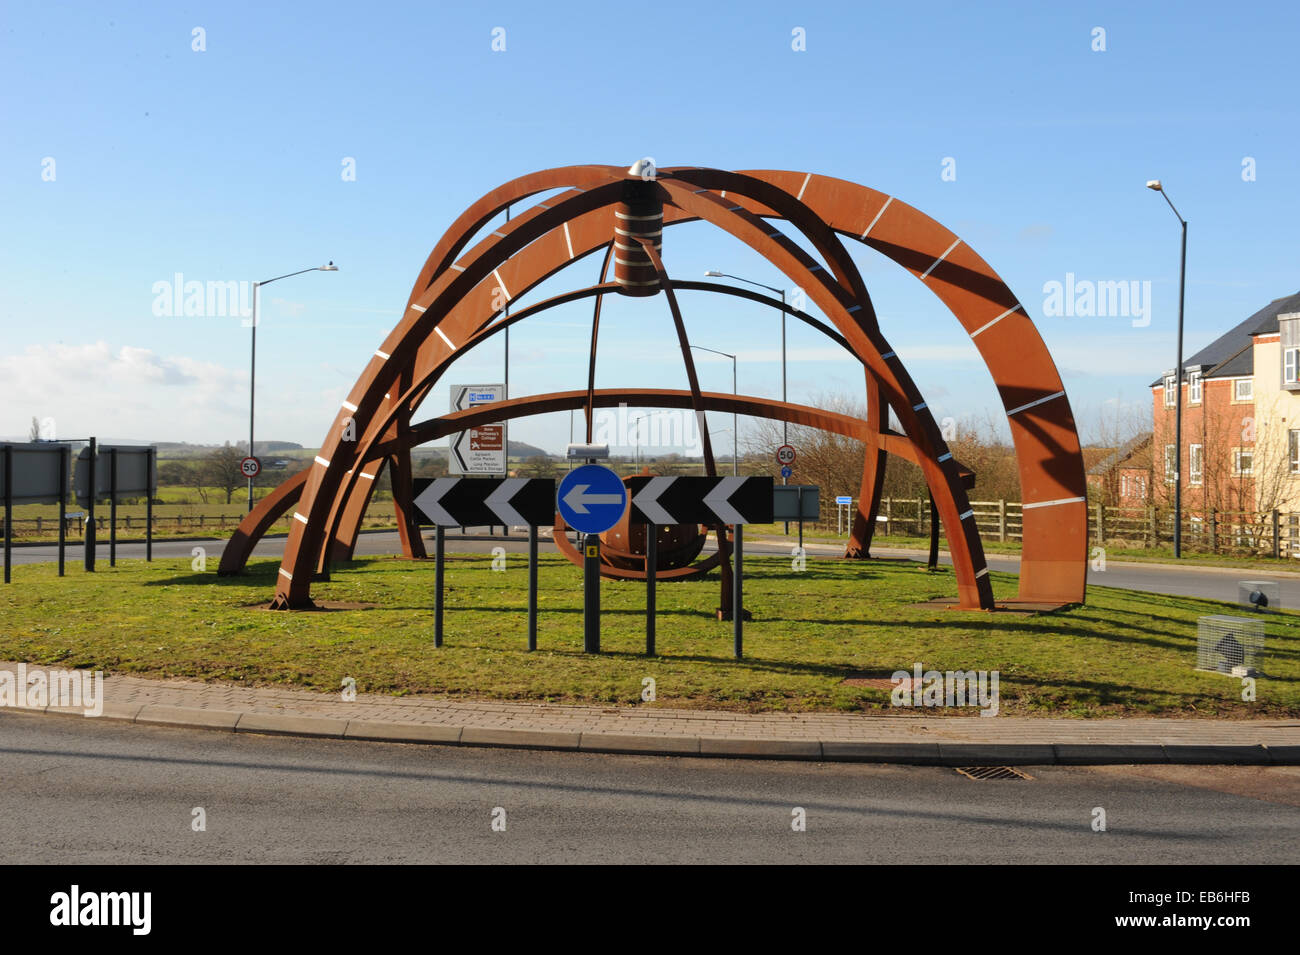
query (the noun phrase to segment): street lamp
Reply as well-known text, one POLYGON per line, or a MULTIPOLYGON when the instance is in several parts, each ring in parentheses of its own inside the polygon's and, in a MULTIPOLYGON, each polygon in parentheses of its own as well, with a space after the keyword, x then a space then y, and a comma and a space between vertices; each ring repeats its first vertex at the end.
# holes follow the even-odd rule
MULTIPOLYGON (((726 277, 765 289, 780 295, 782 300, 781 321, 781 361, 782 383, 782 400, 783 404, 787 402, 787 365, 786 342, 786 294, 784 289, 779 289, 734 275, 714 270, 706 270, 705 277, 726 277)), ((783 420, 782 426, 783 435, 782 440, 783 445, 789 445, 788 422, 783 420)), ((789 522, 785 521, 784 533, 789 534, 789 522)), ((788 479, 782 475, 782 485, 788 484, 788 479)))
POLYGON ((639 445, 640 422, 652 416, 648 414, 643 414, 631 420, 636 424, 636 436, 635 467, 639 470, 640 466, 639 445))
MULTIPOLYGON (((738 397, 737 384, 737 360, 735 355, 696 345, 691 345, 691 349, 697 349, 730 358, 733 363, 733 395, 738 397)), ((733 408, 733 426, 732 430, 733 436, 733 476, 738 473, 737 438, 737 415, 733 408)))
POLYGON ((1185 275, 1188 222, 1181 216, 1163 188, 1159 179, 1146 182, 1147 188, 1161 193, 1181 224, 1181 245, 1180 278, 1176 363, 1175 368, 1176 412, 1175 421, 1175 461, 1174 478, 1175 488, 1174 557, 1181 558, 1181 463, 1183 351, 1184 305, 1185 275))
MULTIPOLYGON (((339 271, 331 260, 327 265, 300 270, 275 277, 271 279, 253 283, 252 292, 251 340, 250 355, 250 409, 249 432, 249 457, 255 457, 254 444, 254 427, 255 363, 258 293, 261 286, 310 271, 339 271)), ((254 477, 248 479, 248 511, 252 511, 254 504, 254 477)))

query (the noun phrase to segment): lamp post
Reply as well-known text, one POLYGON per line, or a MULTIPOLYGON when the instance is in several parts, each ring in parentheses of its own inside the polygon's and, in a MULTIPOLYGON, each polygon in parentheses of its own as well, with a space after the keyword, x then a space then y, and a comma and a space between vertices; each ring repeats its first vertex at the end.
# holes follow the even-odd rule
MULTIPOLYGON (((251 340, 250 349, 250 403, 249 426, 249 456, 254 457, 255 364, 258 294, 261 286, 310 271, 338 271, 332 260, 325 266, 315 267, 281 275, 271 279, 253 283, 252 290, 251 340)), ((254 504, 254 477, 248 479, 248 511, 252 511, 254 504)))
POLYGON ((634 467, 639 470, 640 466, 639 444, 640 422, 645 419, 649 415, 641 415, 631 420, 636 426, 634 467))
MULTIPOLYGON (((731 359, 733 364, 733 395, 738 397, 737 384, 737 360, 735 355, 696 345, 690 345, 691 348, 713 353, 731 359)), ((733 426, 732 430, 733 436, 733 476, 738 473, 737 413, 733 409, 733 426)))
POLYGON ((1181 479, 1183 359, 1184 302, 1187 237, 1187 221, 1181 216, 1163 188, 1159 179, 1146 182, 1147 188, 1161 193, 1181 224, 1181 243, 1180 276, 1176 363, 1174 372, 1176 405, 1175 422, 1175 514, 1173 536, 1175 558, 1181 558, 1181 479))

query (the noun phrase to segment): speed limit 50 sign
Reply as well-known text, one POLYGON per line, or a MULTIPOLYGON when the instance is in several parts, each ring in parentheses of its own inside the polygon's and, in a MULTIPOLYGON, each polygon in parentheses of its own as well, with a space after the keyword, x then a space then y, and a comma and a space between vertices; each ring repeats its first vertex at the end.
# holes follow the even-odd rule
POLYGON ((793 464, 796 458, 796 452, 794 447, 789 444, 780 446, 776 453, 777 462, 783 465, 789 465, 793 464))
POLYGON ((246 457, 241 460, 241 470, 244 476, 250 478, 254 478, 260 473, 261 465, 258 458, 250 456, 246 457))

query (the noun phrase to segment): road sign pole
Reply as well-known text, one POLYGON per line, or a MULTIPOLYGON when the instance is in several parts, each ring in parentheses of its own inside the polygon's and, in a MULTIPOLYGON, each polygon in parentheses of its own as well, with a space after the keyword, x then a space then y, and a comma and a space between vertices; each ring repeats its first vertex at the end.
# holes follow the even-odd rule
POLYGON ((11 579, 11 540, 13 531, 12 518, 12 490, 13 484, 12 447, 7 445, 4 449, 4 541, 3 549, 4 569, 4 583, 9 583, 11 579))
POLYGON ((646 582, 647 586, 646 603, 646 656, 655 655, 656 629, 656 584, 657 562, 657 526, 649 523, 646 527, 646 582))
POLYGON ((797 486, 797 505, 799 516, 798 524, 799 542, 799 547, 803 549, 803 507, 802 503, 803 485, 797 486))
POLYGON ((529 557, 528 586, 529 590, 528 605, 528 649, 534 652, 537 648, 537 611, 538 577, 538 529, 536 525, 529 523, 528 528, 528 553, 529 557))
POLYGON ((152 562, 152 513, 156 467, 156 448, 150 448, 147 457, 147 463, 148 473, 146 479, 146 484, 148 489, 146 497, 146 562, 152 562))
POLYGON ((435 529, 435 648, 440 648, 443 644, 444 579, 444 556, 445 536, 443 526, 438 525, 435 529))
POLYGON ((69 479, 70 461, 70 449, 66 444, 60 447, 60 492, 58 554, 58 576, 63 577, 65 573, 66 517, 66 505, 69 479))
POLYGON ((584 653, 600 653, 600 573, 599 540, 598 534, 587 534, 584 539, 584 653))
POLYGON ((734 550, 733 601, 732 613, 733 617, 734 657, 740 660, 743 656, 743 618, 744 614, 742 596, 743 564, 743 524, 738 523, 733 526, 734 550))
POLYGON ((94 572, 95 566, 95 514, 94 507, 95 503, 96 487, 97 440, 92 436, 89 440, 88 471, 88 494, 84 542, 85 553, 84 558, 84 569, 88 572, 94 572))
POLYGON ((117 484, 118 470, 118 457, 117 448, 110 448, 110 567, 115 567, 116 545, 117 484))

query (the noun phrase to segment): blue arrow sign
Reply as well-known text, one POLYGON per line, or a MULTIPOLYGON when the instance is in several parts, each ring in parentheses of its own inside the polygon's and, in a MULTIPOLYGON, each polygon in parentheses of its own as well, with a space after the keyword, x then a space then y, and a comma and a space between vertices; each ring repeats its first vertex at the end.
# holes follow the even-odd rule
POLYGON ((791 477, 793 473, 792 468, 788 466, 782 466, 780 473, 782 478, 787 479, 791 477))
POLYGON ((627 504, 627 491, 621 479, 613 470, 599 465, 586 465, 569 472, 562 480, 557 490, 557 507, 566 524, 583 534, 598 534, 610 529, 623 517, 627 504))

